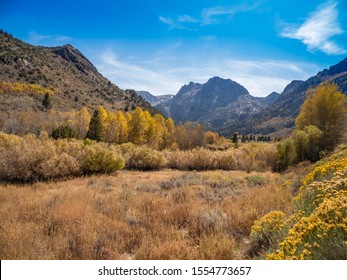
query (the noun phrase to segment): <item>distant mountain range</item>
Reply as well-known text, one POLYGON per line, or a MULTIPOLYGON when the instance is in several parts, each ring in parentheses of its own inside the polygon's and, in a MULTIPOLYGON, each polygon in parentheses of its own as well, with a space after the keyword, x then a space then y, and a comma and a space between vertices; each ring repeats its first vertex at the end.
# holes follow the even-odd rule
POLYGON ((239 131, 243 133, 256 133, 278 135, 284 135, 291 131, 294 126, 294 122, 306 97, 307 93, 312 89, 325 82, 331 82, 336 84, 343 93, 347 95, 347 58, 333 66, 320 72, 316 75, 304 81, 292 81, 284 90, 275 102, 269 107, 261 111, 238 123, 234 123, 225 127, 219 131, 226 135, 230 131, 239 131))
POLYGON ((347 92, 347 58, 339 63, 329 68, 322 71, 305 81, 294 80, 286 86, 281 94, 274 92, 264 98, 254 97, 250 95, 246 88, 234 81, 217 77, 211 78, 204 84, 194 83, 192 82, 182 87, 177 94, 168 100, 160 103, 156 106, 164 115, 172 117, 177 122, 183 122, 188 121, 204 123, 207 128, 218 132, 226 136, 230 136, 235 132, 247 134, 258 134, 280 136, 288 134, 293 129, 295 119, 299 112, 308 91, 322 83, 327 81, 335 83, 345 95, 347 92))
MULTIPOLYGON (((66 45, 58 47, 45 47, 33 46, 15 38, 10 34, 0 30, 0 81, 26 83, 59 89, 61 93, 53 96, 54 101, 53 108, 57 110, 66 111, 73 109, 80 109, 84 106, 91 110, 96 108, 101 105, 108 110, 131 110, 139 106, 154 112, 155 110, 150 104, 141 98, 133 91, 124 91, 112 83, 100 74, 91 62, 78 50, 70 45, 66 45)), ((0 94, 0 112, 5 112, 16 108, 19 110, 39 110, 40 102, 34 100, 37 96, 26 95, 14 96, 4 94, 0 94)))
POLYGON ((205 84, 194 83, 192 82, 187 85, 184 85, 174 97, 156 106, 164 115, 172 117, 177 122, 183 122, 187 121, 200 122, 204 123, 208 128, 218 131, 219 129, 239 120, 241 118, 245 118, 266 108, 278 99, 279 93, 274 92, 265 98, 255 97, 251 96, 247 90, 239 84, 229 79, 224 79, 217 77, 209 79, 205 84))
POLYGON ((155 106, 159 104, 160 103, 167 101, 173 97, 173 95, 171 94, 161 95, 157 96, 153 95, 147 91, 136 91, 137 94, 142 97, 145 101, 149 102, 152 106, 155 106))

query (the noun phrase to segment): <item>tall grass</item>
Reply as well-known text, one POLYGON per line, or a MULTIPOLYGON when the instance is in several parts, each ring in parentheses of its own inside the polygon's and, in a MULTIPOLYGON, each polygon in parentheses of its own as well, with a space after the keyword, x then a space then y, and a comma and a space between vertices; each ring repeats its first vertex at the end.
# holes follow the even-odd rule
POLYGON ((63 182, 37 183, 20 187, 9 185, 0 185, 0 259, 237 259, 246 257, 245 252, 247 245, 245 241, 255 220, 271 210, 289 211, 290 192, 277 185, 278 176, 270 173, 265 174, 268 183, 255 188, 247 183, 246 177, 250 175, 244 172, 232 172, 214 171, 198 173, 186 173, 179 171, 164 171, 147 173, 123 171, 116 176, 108 176, 81 178, 63 182), (165 187, 173 183, 176 187, 165 187))

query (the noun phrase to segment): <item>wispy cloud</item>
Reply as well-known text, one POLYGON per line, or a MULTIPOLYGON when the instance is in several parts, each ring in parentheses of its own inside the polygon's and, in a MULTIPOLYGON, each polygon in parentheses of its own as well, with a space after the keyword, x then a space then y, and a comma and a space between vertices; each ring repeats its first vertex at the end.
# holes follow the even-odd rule
MULTIPOLYGON (((180 81, 170 76, 159 70, 151 70, 152 65, 147 61, 142 65, 134 64, 125 60, 121 61, 113 50, 107 50, 100 55, 100 60, 97 67, 103 74, 122 88, 126 89, 127 88, 138 90, 146 90, 156 94, 165 94, 171 92, 176 89, 180 81)), ((157 58, 155 63, 161 62, 161 58, 157 58)))
POLYGON ((177 93, 181 86, 192 81, 201 83, 205 83, 208 79, 214 76, 219 76, 225 78, 229 78, 241 84, 247 88, 252 95, 257 96, 265 96, 273 91, 281 92, 290 81, 296 79, 306 79, 321 68, 314 65, 305 63, 277 60, 240 60, 228 58, 218 62, 214 61, 205 61, 199 64, 186 58, 182 58, 182 60, 168 62, 165 57, 155 58, 151 61, 146 60, 142 62, 133 63, 125 58, 119 59, 113 50, 107 50, 101 54, 97 63, 97 67, 103 74, 122 88, 131 88, 137 90, 146 90, 156 95, 169 93, 173 94, 177 93))
POLYGON ((335 36, 344 33, 338 20, 338 16, 337 1, 329 1, 317 7, 317 10, 310 14, 308 18, 299 26, 290 24, 286 26, 280 35, 285 38, 297 39, 301 41, 307 46, 309 51, 319 50, 330 55, 338 55, 347 53, 345 49, 331 39, 335 36))
POLYGON ((160 16, 158 20, 169 26, 169 29, 191 29, 193 25, 197 25, 202 26, 216 24, 220 23, 225 17, 230 17, 237 13, 244 12, 248 12, 253 10, 257 8, 264 0, 257 0, 250 4, 246 2, 242 4, 233 6, 226 6, 228 7, 221 6, 217 6, 203 9, 198 17, 194 17, 189 15, 180 15, 173 17, 166 17, 160 16))
POLYGON ((255 2, 251 4, 245 3, 242 4, 229 7, 224 7, 220 6, 209 8, 204 9, 201 14, 201 23, 204 25, 208 25, 212 24, 219 23, 222 17, 225 16, 232 16, 237 13, 244 12, 248 12, 253 10, 257 8, 262 2, 263 1, 255 1, 255 2))
POLYGON ((29 33, 28 42, 35 45, 42 44, 46 44, 46 43, 50 44, 59 43, 70 41, 72 40, 72 38, 68 36, 62 35, 48 35, 40 34, 35 31, 30 31, 29 33))

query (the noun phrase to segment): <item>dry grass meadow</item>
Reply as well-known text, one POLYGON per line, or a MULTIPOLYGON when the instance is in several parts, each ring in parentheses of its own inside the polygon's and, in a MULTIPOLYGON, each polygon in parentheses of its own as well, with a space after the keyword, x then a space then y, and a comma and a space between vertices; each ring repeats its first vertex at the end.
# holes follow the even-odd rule
MULTIPOLYGON (((0 259, 244 259, 251 258, 252 247, 249 238, 250 231, 254 221, 271 211, 278 210, 288 214, 291 212, 291 190, 285 186, 286 178, 279 174, 269 172, 217 171, 182 171, 165 169, 161 171, 144 172, 134 171, 119 171, 113 175, 82 177, 65 181, 40 182, 24 185, 0 184, 0 259)), ((295 172, 289 176, 295 177, 295 172)))

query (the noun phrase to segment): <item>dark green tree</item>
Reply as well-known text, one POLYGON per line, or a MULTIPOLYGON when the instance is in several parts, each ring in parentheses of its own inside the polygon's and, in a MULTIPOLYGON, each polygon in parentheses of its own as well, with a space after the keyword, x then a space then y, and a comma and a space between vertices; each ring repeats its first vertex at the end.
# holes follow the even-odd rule
POLYGON ((69 126, 67 125, 62 125, 54 129, 53 130, 51 136, 51 137, 55 139, 72 138, 78 138, 78 135, 76 131, 69 126))
POLYGON ((45 111, 47 111, 52 107, 52 103, 51 98, 49 93, 45 93, 44 97, 42 101, 42 106, 44 107, 45 111))
POLYGON ((92 117, 90 122, 88 131, 86 137, 87 138, 91 140, 100 141, 101 141, 102 137, 103 130, 102 121, 99 110, 95 110, 92 117))
POLYGON ((233 137, 232 142, 236 144, 237 142, 238 144, 238 134, 236 133, 234 133, 233 137))

